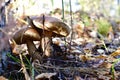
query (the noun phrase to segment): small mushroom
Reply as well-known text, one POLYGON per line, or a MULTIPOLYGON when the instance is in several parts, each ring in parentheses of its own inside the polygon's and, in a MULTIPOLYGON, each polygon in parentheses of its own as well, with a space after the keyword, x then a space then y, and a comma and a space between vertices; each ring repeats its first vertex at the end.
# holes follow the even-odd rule
POLYGON ((40 41, 41 39, 41 37, 38 32, 34 29, 30 27, 26 27, 24 28, 23 28, 19 30, 13 35, 13 40, 17 43, 15 44, 21 45, 22 44, 26 44, 28 49, 28 51, 31 57, 33 57, 33 61, 35 59, 39 59, 40 60, 41 58, 40 54, 36 51, 37 49, 34 43, 32 42, 35 41, 40 41))
POLYGON ((42 40, 41 44, 42 48, 45 53, 46 56, 50 56, 51 54, 52 48, 51 47, 52 41, 52 37, 65 37, 69 35, 70 31, 70 29, 68 25, 60 20, 56 18, 48 16, 43 16, 45 15, 38 17, 36 17, 32 18, 28 17, 28 23, 39 32, 42 32, 37 30, 41 29, 40 30, 42 29, 43 30, 42 33, 39 34, 42 36, 42 40))

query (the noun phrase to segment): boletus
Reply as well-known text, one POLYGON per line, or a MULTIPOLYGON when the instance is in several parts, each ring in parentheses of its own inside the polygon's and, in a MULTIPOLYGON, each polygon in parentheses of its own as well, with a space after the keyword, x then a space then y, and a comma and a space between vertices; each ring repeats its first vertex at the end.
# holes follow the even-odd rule
POLYGON ((13 40, 17 43, 15 44, 21 45, 22 44, 26 44, 28 49, 29 54, 33 59, 33 60, 37 59, 41 60, 41 56, 37 50, 37 49, 34 43, 32 42, 35 41, 40 41, 41 39, 41 37, 37 31, 31 27, 25 27, 19 30, 13 35, 13 40))
POLYGON ((32 18, 28 17, 28 22, 31 26, 32 27, 36 29, 38 31, 42 38, 41 44, 40 44, 42 48, 45 53, 45 55, 49 57, 50 55, 51 57, 52 47, 51 48, 52 41, 52 37, 65 37, 69 35, 70 31, 70 30, 69 26, 65 23, 63 22, 59 19, 49 16, 41 15, 43 16, 38 17, 34 17, 32 18), (42 29, 43 30, 42 33, 40 33, 42 32, 38 30, 40 29, 41 30, 42 29))

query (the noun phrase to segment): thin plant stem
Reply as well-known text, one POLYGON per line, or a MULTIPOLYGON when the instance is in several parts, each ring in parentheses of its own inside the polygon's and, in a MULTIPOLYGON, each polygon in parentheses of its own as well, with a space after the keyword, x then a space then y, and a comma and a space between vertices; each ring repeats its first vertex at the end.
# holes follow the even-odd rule
POLYGON ((34 61, 32 64, 32 70, 31 71, 32 75, 31 76, 32 80, 36 80, 34 78, 35 74, 34 65, 34 61))
MULTIPOLYGON (((62 19, 64 23, 65 20, 64 15, 65 17, 64 8, 64 0, 62 0, 62 19)), ((64 38, 65 44, 65 53, 67 51, 66 42, 66 38, 64 38)))
POLYGON ((62 19, 64 23, 64 0, 62 0, 62 19))
POLYGON ((71 44, 73 36, 73 18, 72 9, 71 0, 69 0, 70 10, 70 14, 71 26, 71 36, 70 45, 71 47, 71 44))
POLYGON ((102 43, 104 47, 108 54, 108 49, 104 41, 104 37, 99 33, 98 34, 100 37, 102 43))
POLYGON ((112 65, 111 70, 112 68, 112 80, 116 80, 115 73, 115 64, 119 62, 120 60, 120 58, 116 59, 112 65))
POLYGON ((45 30, 44 32, 45 28, 44 26, 45 24, 45 15, 43 13, 43 23, 42 21, 43 27, 43 32, 44 44, 44 49, 42 57, 44 57, 45 53, 45 45, 46 47, 45 42, 46 42, 45 39, 45 30))

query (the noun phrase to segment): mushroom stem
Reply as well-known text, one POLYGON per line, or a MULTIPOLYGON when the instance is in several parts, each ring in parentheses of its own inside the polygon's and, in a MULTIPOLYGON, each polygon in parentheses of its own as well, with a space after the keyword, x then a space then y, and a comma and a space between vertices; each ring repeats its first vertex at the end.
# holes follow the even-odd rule
POLYGON ((52 45, 51 47, 52 41, 52 37, 46 37, 42 38, 42 43, 41 43, 43 51, 44 52, 43 57, 45 56, 49 57, 53 55, 51 55, 52 53, 52 45))
POLYGON ((41 62, 42 58, 40 54, 40 52, 38 52, 36 47, 34 43, 31 41, 27 40, 26 42, 28 50, 29 53, 32 58, 33 61, 37 59, 41 62))
POLYGON ((32 41, 27 40, 26 42, 29 54, 30 54, 31 57, 33 54, 37 49, 35 45, 32 41))

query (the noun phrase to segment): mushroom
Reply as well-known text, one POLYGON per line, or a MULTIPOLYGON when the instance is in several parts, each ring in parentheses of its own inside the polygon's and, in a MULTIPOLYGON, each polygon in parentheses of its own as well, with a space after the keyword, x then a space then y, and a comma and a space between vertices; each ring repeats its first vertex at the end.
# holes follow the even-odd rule
POLYGON ((45 53, 46 56, 51 56, 52 46, 51 48, 52 41, 52 37, 65 37, 69 35, 70 31, 70 30, 69 26, 65 23, 58 19, 53 17, 47 16, 41 15, 43 16, 37 17, 32 18, 28 17, 28 22, 31 26, 31 27, 35 28, 38 32, 41 32, 37 30, 41 29, 40 30, 42 29, 43 30, 40 34, 42 38, 41 45, 42 48, 45 53))
POLYGON ((41 37, 38 32, 34 29, 30 27, 25 27, 19 30, 13 35, 13 40, 17 43, 15 44, 21 45, 22 44, 26 44, 28 49, 28 51, 30 55, 30 56, 34 59, 32 60, 37 59, 41 60, 41 55, 40 55, 38 51, 37 53, 37 49, 34 43, 32 42, 35 41, 40 41, 41 39, 41 37))

